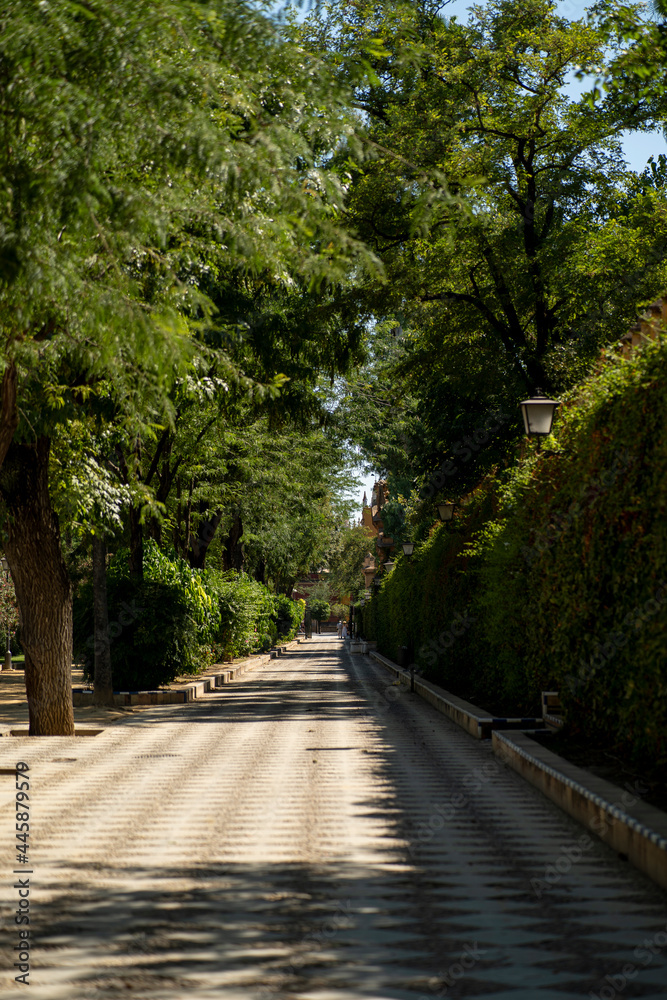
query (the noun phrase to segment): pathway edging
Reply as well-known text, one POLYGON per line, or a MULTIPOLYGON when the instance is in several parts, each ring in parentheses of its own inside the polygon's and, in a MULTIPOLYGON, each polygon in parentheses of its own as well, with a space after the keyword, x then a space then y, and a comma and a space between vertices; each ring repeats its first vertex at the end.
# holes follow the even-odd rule
MULTIPOLYGON (((667 814, 639 799, 635 789, 621 788, 569 762, 533 739, 523 729, 536 729, 535 720, 498 719, 485 713, 476 706, 420 678, 415 677, 415 692, 477 739, 491 738, 494 753, 567 813, 663 888, 667 889, 667 814)), ((372 651, 369 656, 399 678, 402 683, 410 683, 410 673, 382 655, 372 651)))
POLYGON ((494 732, 492 738, 494 752, 506 763, 560 807, 662 887, 667 889, 667 814, 639 799, 635 790, 628 786, 624 789, 571 763, 540 744, 525 733, 509 733, 494 732))
MULTIPOLYGON (((544 728, 542 719, 533 717, 517 718, 492 716, 471 703, 415 675, 414 682, 415 692, 477 739, 489 739, 493 730, 501 729, 515 729, 519 730, 544 728)), ((369 654, 371 658, 382 665, 400 679, 402 683, 410 684, 410 673, 393 662, 382 654, 372 651, 369 654)))
MULTIPOLYGON (((235 664, 213 666, 197 681, 174 688, 139 691, 126 691, 114 692, 114 704, 122 706, 186 703, 191 702, 235 679, 246 672, 267 664, 277 656, 284 655, 291 649, 296 647, 302 640, 296 639, 263 655, 252 657, 235 664)), ((75 707, 86 707, 92 704, 93 691, 80 688, 73 690, 73 703, 75 707)))

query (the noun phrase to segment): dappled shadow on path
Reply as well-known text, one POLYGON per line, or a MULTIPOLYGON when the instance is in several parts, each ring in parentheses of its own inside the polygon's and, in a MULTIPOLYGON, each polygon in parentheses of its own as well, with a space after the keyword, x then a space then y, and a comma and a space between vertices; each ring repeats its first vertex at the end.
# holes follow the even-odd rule
MULTIPOLYGON (((617 968, 616 957, 665 924, 664 896, 644 891, 639 881, 610 855, 592 850, 574 871, 541 900, 530 890, 530 876, 555 859, 573 830, 537 797, 527 795, 514 776, 494 771, 475 797, 464 782, 471 768, 488 760, 481 748, 464 733, 412 720, 408 695, 373 705, 371 673, 360 659, 352 662, 333 641, 329 647, 301 649, 220 690, 220 695, 169 711, 168 722, 204 724, 202 744, 175 746, 163 764, 172 791, 156 804, 162 819, 142 841, 116 839, 107 857, 102 843, 97 860, 51 862, 34 907, 34 981, 30 1000, 96 1000, 123 995, 139 1000, 230 998, 304 1000, 430 1000, 443 997, 551 1000, 584 997, 617 968), (275 723, 271 755, 265 755, 261 725, 254 744, 247 723, 275 723), (239 723, 248 742, 233 756, 234 733, 224 743, 212 723, 228 734, 231 723, 239 723), (279 769, 280 747, 298 731, 300 743, 291 746, 288 773, 279 769), (347 782, 351 812, 341 818, 343 797, 332 793, 347 782), (361 832, 338 844, 348 822, 361 832), (319 728, 289 724, 306 719, 321 722, 319 728), (356 763, 336 770, 348 753, 356 763), (178 799, 184 786, 193 793, 190 799, 178 799), (445 805, 446 821, 433 808, 445 805)), ((624 989, 624 997, 658 996, 665 963, 656 964, 624 989)), ((141 758, 131 763, 151 780, 156 765, 142 742, 141 758)), ((167 740, 170 728, 157 726, 148 739, 167 740)), ((127 720, 127 728, 151 721, 148 713, 127 720)))
MULTIPOLYGON (((62 967, 65 948, 70 998, 115 996, 122 990, 132 997, 204 995, 262 997, 315 995, 326 990, 326 996, 415 998, 426 985, 429 968, 434 975, 437 958, 428 944, 430 935, 415 895, 415 885, 405 872, 374 871, 363 865, 343 864, 330 871, 323 865, 281 864, 262 866, 201 864, 184 869, 154 869, 106 866, 80 866, 79 879, 66 893, 40 908, 37 928, 36 980, 47 983, 50 956, 62 967), (101 880, 108 885, 103 891, 90 885, 101 880)), ((440 950, 462 949, 465 941, 441 941, 440 950)))

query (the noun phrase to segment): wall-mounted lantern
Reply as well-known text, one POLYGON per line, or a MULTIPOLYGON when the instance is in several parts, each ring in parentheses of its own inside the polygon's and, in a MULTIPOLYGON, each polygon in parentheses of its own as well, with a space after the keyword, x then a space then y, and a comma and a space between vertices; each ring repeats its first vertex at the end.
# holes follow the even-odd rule
POLYGON ((559 403, 548 398, 538 389, 533 397, 520 403, 526 435, 540 437, 546 436, 551 433, 555 410, 559 403))
POLYGON ((455 502, 444 502, 437 505, 438 507, 438 513, 439 519, 443 522, 452 521, 455 506, 455 502))

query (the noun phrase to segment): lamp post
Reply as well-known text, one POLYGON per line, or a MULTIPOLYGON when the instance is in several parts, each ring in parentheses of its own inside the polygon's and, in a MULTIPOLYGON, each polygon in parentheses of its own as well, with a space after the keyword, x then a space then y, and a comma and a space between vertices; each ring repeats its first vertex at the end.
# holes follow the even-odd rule
POLYGON ((551 432, 555 410, 558 405, 558 401, 548 399, 541 390, 537 389, 534 396, 520 403, 526 435, 537 437, 539 451, 541 437, 548 436, 551 432))
MULTIPOLYGON (((11 649, 10 634, 11 636, 9 618, 7 624, 7 642, 6 653, 3 668, 5 671, 9 670, 13 670, 11 649)), ((9 582, 11 574, 10 573, 9 564, 4 554, 0 559, 0 565, 5 574, 5 578, 7 583, 9 582)))
POLYGON ((404 554, 408 557, 412 556, 414 549, 414 542, 402 542, 402 547, 404 554))
POLYGON ((393 560, 389 559, 387 559, 384 564, 384 566, 387 572, 391 571, 393 568, 395 564, 393 560))

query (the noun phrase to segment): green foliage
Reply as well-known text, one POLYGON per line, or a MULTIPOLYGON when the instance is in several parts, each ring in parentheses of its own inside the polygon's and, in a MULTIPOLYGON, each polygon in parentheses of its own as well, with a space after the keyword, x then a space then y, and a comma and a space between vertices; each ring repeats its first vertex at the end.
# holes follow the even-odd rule
POLYGON ((7 632, 14 634, 19 627, 20 619, 14 586, 11 576, 8 580, 4 573, 0 571, 0 650, 6 646, 7 632))
MULTIPOLYGON (((626 168, 619 142, 624 130, 663 127, 666 108, 627 85, 620 62, 615 90, 591 103, 590 95, 571 98, 566 79, 580 67, 604 66, 623 51, 614 25, 595 16, 569 21, 550 0, 498 0, 472 7, 466 24, 444 16, 431 2, 327 4, 321 16, 340 64, 365 54, 372 69, 364 80, 353 77, 364 118, 359 128, 374 154, 351 169, 349 212, 359 231, 382 259, 387 281, 360 283, 355 294, 382 322, 372 336, 375 358, 349 385, 344 401, 352 432, 370 465, 428 491, 467 492, 492 468, 507 460, 509 446, 522 434, 515 403, 538 387, 562 395, 589 374, 602 346, 623 335, 640 306, 666 286, 667 206, 660 168, 641 181, 626 168)), ((650 78, 664 94, 664 72, 656 69, 650 78)), ((622 13, 639 19, 638 8, 608 4, 622 13)))
MULTIPOLYGON (((146 543, 144 551, 144 578, 168 585, 178 590, 189 613, 190 619, 197 629, 197 641, 196 646, 205 647, 213 641, 220 628, 220 612, 212 595, 208 592, 202 572, 193 570, 184 559, 176 556, 170 557, 162 553, 154 541, 150 538, 146 543)), ((194 649, 193 653, 196 658, 198 650, 194 649)), ((195 661, 191 666, 197 666, 195 661)))
POLYGON ((293 639, 303 618, 304 602, 295 602, 283 595, 272 594, 264 585, 241 574, 206 570, 201 573, 207 590, 216 600, 220 618, 214 641, 215 658, 246 656, 256 652, 266 651, 280 641, 285 642, 293 639))
MULTIPOLYGON (((146 543, 143 583, 137 583, 128 577, 126 550, 119 550, 110 563, 108 574, 108 596, 113 682, 115 688, 145 688, 167 683, 179 674, 196 673, 209 661, 267 650, 279 640, 288 641, 293 638, 303 616, 303 603, 270 593, 266 587, 246 576, 210 570, 194 570, 181 558, 163 554, 153 540, 146 543)), ((88 675, 92 674, 94 647, 92 585, 86 582, 79 588, 74 605, 75 655, 84 661, 88 675)))
POLYGON ((309 608, 311 616, 313 619, 319 622, 327 621, 331 615, 331 606, 327 601, 317 598, 311 598, 309 602, 309 608))
POLYGON ((438 527, 409 563, 403 559, 364 610, 364 630, 390 656, 396 656, 399 645, 408 645, 417 665, 446 687, 493 710, 515 713, 538 712, 540 690, 560 690, 570 725, 588 737, 615 741, 638 761, 667 761, 667 672, 663 653, 667 628, 667 532, 662 514, 667 500, 667 341, 664 337, 629 360, 610 359, 599 376, 589 379, 563 404, 554 453, 534 453, 510 473, 484 481, 457 520, 460 530, 438 527), (453 625, 458 615, 460 637, 453 625))
POLYGON ((305 603, 293 601, 284 595, 278 594, 273 596, 274 612, 274 618, 278 634, 278 643, 290 641, 294 638, 303 618, 305 603))
POLYGON ((373 545, 373 539, 369 535, 368 530, 358 525, 342 524, 334 535, 327 557, 327 562, 330 572, 327 581, 328 586, 325 594, 320 595, 313 589, 311 593, 324 597, 328 600, 332 594, 337 596, 350 595, 356 596, 363 587, 362 567, 365 556, 373 545))
MULTIPOLYGON (((198 659, 200 630, 194 620, 182 587, 176 583, 166 583, 148 579, 140 583, 118 576, 110 575, 108 582, 109 635, 113 683, 115 690, 137 690, 155 688, 171 681, 180 674, 193 672, 200 668, 202 662, 198 659)), ((93 603, 92 584, 86 583, 80 589, 74 600, 74 656, 82 663, 89 679, 93 675, 95 642, 93 622, 93 603)))
POLYGON ((203 574, 208 591, 214 596, 219 609, 220 619, 214 645, 216 658, 246 656, 254 652, 265 651, 275 644, 279 632, 274 618, 275 608, 272 595, 263 585, 243 575, 231 573, 224 574, 213 570, 204 570, 203 574))
MULTIPOLYGON (((396 660, 400 647, 407 647, 410 659, 421 673, 464 697, 483 699, 485 679, 484 666, 475 655, 474 636, 477 620, 473 605, 478 560, 467 552, 464 542, 465 534, 453 531, 450 526, 435 524, 426 542, 417 546, 410 560, 399 553, 394 569, 384 578, 379 591, 363 608, 363 632, 366 638, 377 640, 380 651, 396 660)), ((481 494, 467 512, 462 533, 478 529, 490 512, 488 500, 481 494)))

